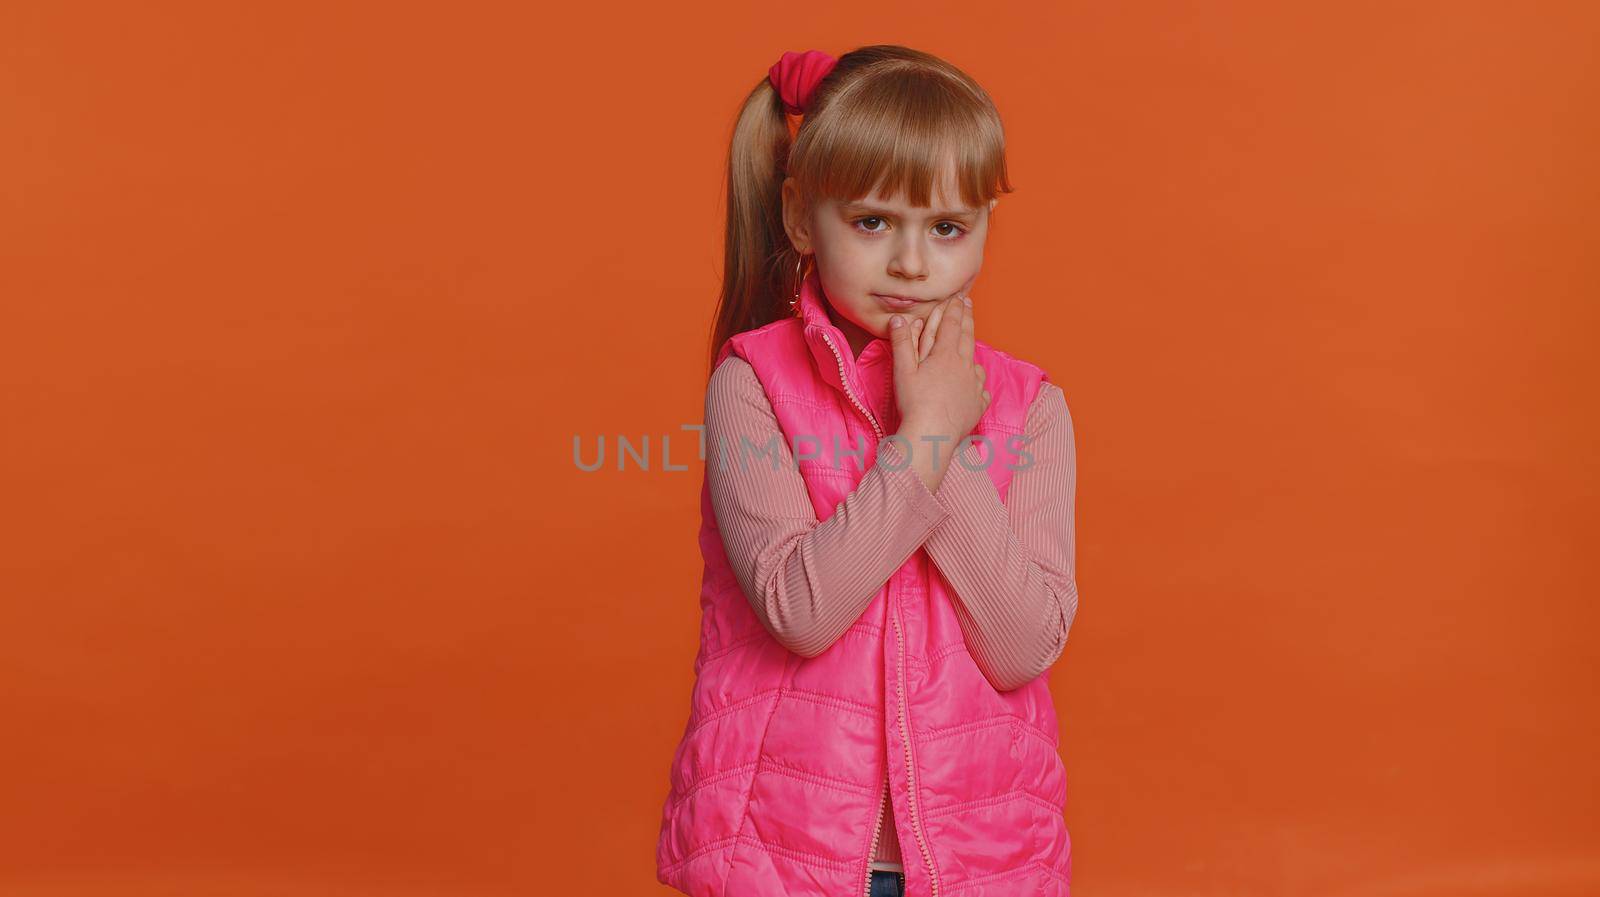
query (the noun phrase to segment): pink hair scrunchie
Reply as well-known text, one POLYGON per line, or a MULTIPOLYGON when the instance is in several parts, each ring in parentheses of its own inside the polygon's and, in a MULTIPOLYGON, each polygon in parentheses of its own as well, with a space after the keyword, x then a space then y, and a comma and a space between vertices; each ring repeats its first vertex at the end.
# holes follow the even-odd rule
POLYGON ((796 115, 803 115, 809 107, 812 96, 818 84, 837 63, 837 58, 818 50, 809 50, 802 53, 787 51, 769 70, 769 80, 782 99, 787 112, 796 115))

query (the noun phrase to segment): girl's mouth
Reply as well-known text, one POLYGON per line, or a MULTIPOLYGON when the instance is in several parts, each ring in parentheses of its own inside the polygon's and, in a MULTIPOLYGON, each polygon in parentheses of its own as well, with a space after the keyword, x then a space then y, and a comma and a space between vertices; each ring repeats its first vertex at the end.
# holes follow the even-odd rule
POLYGON ((917 306, 928 300, 923 300, 907 297, 894 296, 882 294, 873 294, 879 301, 887 307, 897 311, 909 309, 917 306))

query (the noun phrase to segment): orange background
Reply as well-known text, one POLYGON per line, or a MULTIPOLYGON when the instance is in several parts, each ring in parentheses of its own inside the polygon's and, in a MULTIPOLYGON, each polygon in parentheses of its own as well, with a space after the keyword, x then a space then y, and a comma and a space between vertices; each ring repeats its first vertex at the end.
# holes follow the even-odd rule
POLYGON ((724 152, 735 107, 782 51, 899 42, 946 56, 990 89, 1006 121, 1015 194, 1002 199, 976 295, 979 337, 1044 366, 1066 391, 1077 427, 1080 615, 1052 681, 1062 719, 1076 890, 1082 895, 1574 895, 1600 892, 1596 777, 1596 362, 1600 7, 1574 3, 741 4, 604 6, 32 3, 0 9, 0 298, 1 500, 0 894, 42 896, 655 894, 653 852, 671 753, 684 723, 697 628, 699 464, 680 425, 700 422, 705 342, 720 271, 724 152), (571 439, 675 436, 680 471, 578 471, 571 439))

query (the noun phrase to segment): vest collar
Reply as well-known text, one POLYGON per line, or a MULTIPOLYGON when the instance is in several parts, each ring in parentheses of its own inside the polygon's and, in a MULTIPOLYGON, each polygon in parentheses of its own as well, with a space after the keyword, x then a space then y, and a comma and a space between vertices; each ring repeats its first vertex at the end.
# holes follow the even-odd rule
POLYGON ((820 374, 825 381, 836 388, 846 389, 845 382, 840 379, 841 367, 849 384, 848 388, 861 396, 859 368, 881 356, 892 363, 892 354, 889 342, 886 338, 874 338, 865 346, 860 357, 856 358, 843 332, 829 317, 827 301, 817 271, 815 267, 802 281, 798 306, 799 316, 804 326, 804 336, 820 374))

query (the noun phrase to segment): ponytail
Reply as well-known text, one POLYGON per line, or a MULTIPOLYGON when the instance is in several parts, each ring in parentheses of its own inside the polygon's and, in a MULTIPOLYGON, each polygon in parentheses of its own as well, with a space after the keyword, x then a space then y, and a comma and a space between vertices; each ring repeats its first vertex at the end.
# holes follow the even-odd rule
POLYGON ((796 265, 796 254, 783 227, 781 187, 791 138, 783 101, 768 79, 763 77, 745 100, 734 127, 728 158, 727 209, 722 287, 712 332, 709 366, 714 367, 723 344, 733 335, 763 326, 787 314, 787 304, 781 298, 796 265))

